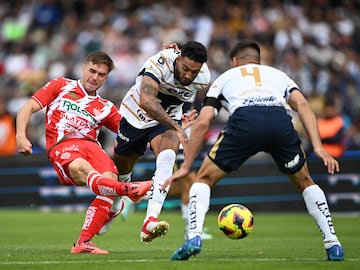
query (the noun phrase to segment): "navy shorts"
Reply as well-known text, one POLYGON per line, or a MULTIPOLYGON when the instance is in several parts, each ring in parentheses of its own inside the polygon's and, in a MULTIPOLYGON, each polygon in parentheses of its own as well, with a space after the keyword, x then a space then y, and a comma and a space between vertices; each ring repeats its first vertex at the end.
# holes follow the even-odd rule
POLYGON ((150 142, 153 138, 169 129, 169 127, 160 124, 156 126, 144 129, 138 129, 129 124, 124 117, 120 121, 120 126, 116 140, 117 140, 117 145, 114 149, 115 153, 122 155, 127 155, 131 154, 136 153, 140 156, 144 155, 147 147, 148 142, 150 142))
POLYGON ((293 126, 291 118, 283 107, 277 107, 273 106, 267 107, 255 106, 253 107, 245 107, 237 109, 230 117, 225 127, 219 135, 215 143, 208 152, 208 157, 219 167, 226 172, 230 172, 235 170, 250 157, 259 152, 266 152, 270 154, 276 163, 280 171, 286 174, 292 174, 300 170, 305 162, 305 154, 301 146, 301 141, 296 131, 293 126))

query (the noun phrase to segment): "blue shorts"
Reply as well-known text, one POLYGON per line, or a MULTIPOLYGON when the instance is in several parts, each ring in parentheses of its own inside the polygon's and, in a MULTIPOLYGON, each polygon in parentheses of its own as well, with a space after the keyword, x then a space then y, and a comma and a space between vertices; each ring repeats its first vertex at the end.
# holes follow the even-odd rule
POLYGON ((144 129, 138 129, 134 127, 123 117, 120 122, 120 126, 116 140, 117 140, 117 145, 114 149, 115 153, 122 155, 129 155, 135 153, 141 156, 145 153, 147 146, 148 142, 150 142, 153 138, 169 129, 167 126, 160 124, 156 126, 144 129))
POLYGON ((256 106, 252 107, 243 107, 236 110, 230 117, 224 129, 221 131, 217 140, 208 153, 208 157, 219 167, 226 172, 230 172, 235 170, 250 157, 259 152, 268 152, 272 157, 276 163, 280 171, 286 174, 292 174, 300 170, 304 164, 306 159, 305 154, 301 146, 301 141, 296 131, 293 126, 291 118, 283 107, 265 107, 256 106))

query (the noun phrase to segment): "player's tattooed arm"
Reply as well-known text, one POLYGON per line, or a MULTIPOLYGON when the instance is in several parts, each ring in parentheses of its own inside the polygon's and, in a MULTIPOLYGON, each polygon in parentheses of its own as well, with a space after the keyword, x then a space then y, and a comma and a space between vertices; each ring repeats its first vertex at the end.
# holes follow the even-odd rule
POLYGON ((142 81, 140 95, 140 105, 145 112, 152 118, 156 120, 160 123, 166 125, 175 130, 179 130, 181 128, 178 123, 169 116, 161 105, 157 97, 158 91, 159 86, 157 82, 152 79, 152 78, 145 76, 142 81))

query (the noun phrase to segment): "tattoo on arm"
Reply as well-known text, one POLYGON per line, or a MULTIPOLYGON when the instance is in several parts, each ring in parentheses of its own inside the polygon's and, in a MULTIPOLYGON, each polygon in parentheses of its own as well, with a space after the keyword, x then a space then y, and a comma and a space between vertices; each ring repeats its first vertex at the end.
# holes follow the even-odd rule
POLYGON ((156 96, 157 94, 157 90, 154 85, 150 83, 147 83, 141 87, 141 95, 143 96, 141 104, 141 106, 152 118, 156 120, 160 123, 168 126, 171 128, 175 129, 176 125, 178 125, 176 121, 175 121, 169 116, 161 105, 156 96))
POLYGON ((152 84, 148 83, 144 85, 141 90, 142 92, 143 93, 149 96, 153 96, 155 97, 157 93, 156 89, 155 88, 152 84))

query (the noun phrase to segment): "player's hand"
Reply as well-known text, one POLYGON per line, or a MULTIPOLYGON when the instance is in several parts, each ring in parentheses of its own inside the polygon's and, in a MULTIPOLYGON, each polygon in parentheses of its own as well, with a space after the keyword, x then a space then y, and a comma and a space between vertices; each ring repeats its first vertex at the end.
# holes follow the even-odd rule
POLYGON ((333 174, 340 171, 339 165, 338 161, 333 158, 324 148, 316 148, 318 149, 314 149, 314 151, 315 155, 321 159, 323 160, 324 166, 326 166, 328 170, 328 173, 333 174))
POLYGON ((25 137, 16 137, 17 147, 19 153, 26 155, 31 155, 32 153, 32 145, 30 141, 25 137))
POLYGON ((176 181, 188 175, 190 171, 190 170, 181 166, 171 177, 166 180, 165 181, 162 186, 162 190, 166 190, 167 187, 170 186, 173 181, 176 181))
POLYGON ((184 130, 192 126, 196 119, 197 119, 198 115, 197 111, 194 108, 191 112, 183 114, 181 119, 182 123, 182 127, 184 130))
POLYGON ((162 49, 168 49, 172 48, 178 51, 180 51, 180 49, 177 43, 176 42, 172 42, 174 43, 171 43, 168 45, 165 43, 162 44, 162 49))

